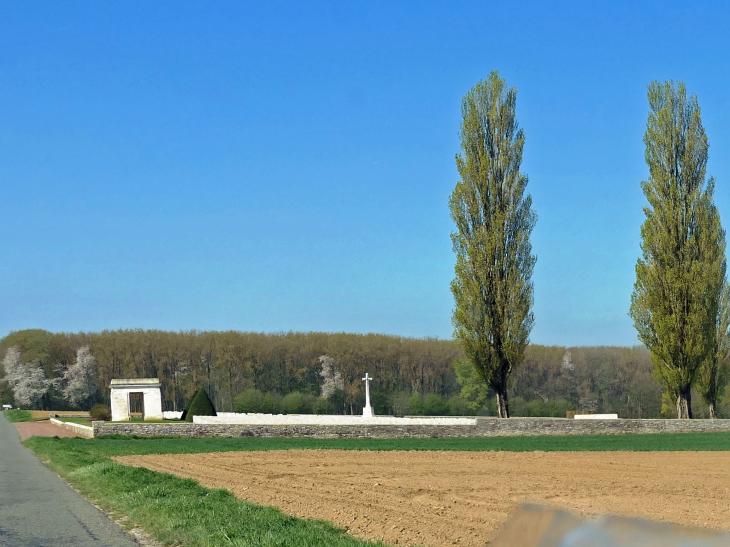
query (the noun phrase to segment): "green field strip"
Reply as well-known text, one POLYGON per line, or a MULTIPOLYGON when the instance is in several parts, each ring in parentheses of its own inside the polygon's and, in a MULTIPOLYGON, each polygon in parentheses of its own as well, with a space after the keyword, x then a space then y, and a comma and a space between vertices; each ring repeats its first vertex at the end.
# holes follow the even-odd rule
POLYGON ((342 439, 280 438, 249 437, 239 438, 140 438, 121 436, 111 436, 92 439, 69 438, 59 439, 60 443, 69 449, 82 451, 101 456, 144 454, 185 453, 302 449, 389 450, 520 451, 730 451, 730 432, 708 433, 641 434, 619 435, 488 437, 473 438, 342 439))

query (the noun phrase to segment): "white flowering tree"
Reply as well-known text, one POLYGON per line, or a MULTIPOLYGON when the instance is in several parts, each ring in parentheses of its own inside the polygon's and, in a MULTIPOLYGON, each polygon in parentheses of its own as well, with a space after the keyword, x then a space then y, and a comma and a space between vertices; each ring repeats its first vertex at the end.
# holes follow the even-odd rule
POLYGON ((326 355, 322 355, 318 359, 322 367, 319 374, 322 378, 321 391, 321 397, 330 398, 338 390, 344 390, 344 380, 341 371, 334 363, 334 359, 326 355))
POLYGON ((51 383, 47 378, 39 363, 21 363, 22 377, 19 382, 15 385, 14 392, 14 397, 16 402, 19 406, 32 407, 38 407, 42 398, 48 391, 51 383))
POLYGON ((10 384, 12 380, 17 377, 20 364, 20 350, 16 347, 11 347, 7 350, 2 363, 5 373, 4 380, 10 384))
POLYGON ((74 406, 80 406, 96 393, 96 360, 90 351, 89 345, 77 349, 75 362, 67 368, 63 375, 61 392, 66 399, 74 406))
POLYGON ((22 407, 34 407, 39 405, 41 399, 47 392, 52 383, 46 376, 39 363, 31 362, 22 363, 20 359, 21 353, 17 347, 11 347, 6 352, 3 362, 3 367, 5 371, 5 380, 12 389, 16 405, 22 407))

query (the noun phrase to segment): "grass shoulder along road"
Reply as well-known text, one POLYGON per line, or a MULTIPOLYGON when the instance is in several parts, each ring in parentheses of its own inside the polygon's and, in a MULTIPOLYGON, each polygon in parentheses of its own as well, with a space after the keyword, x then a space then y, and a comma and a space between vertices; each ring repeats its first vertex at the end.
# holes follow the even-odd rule
POLYGON ((3 414, 9 422, 29 422, 34 420, 30 411, 17 409, 12 409, 3 411, 3 414))
MULTIPOLYGON (((284 546, 301 547, 315 545, 325 545, 337 547, 364 547, 384 544, 358 540, 348 536, 345 530, 323 521, 306 520, 289 516, 272 507, 262 507, 236 498, 227 491, 208 489, 191 480, 115 463, 106 456, 111 452, 91 439, 84 443, 64 443, 68 439, 32 437, 24 443, 52 469, 64 478, 82 494, 113 515, 125 515, 127 526, 139 526, 161 543, 199 547, 210 547, 220 545, 245 546, 284 546)), ((141 446, 147 441, 125 439, 117 442, 117 448, 123 444, 141 446)))
POLYGON ((259 506, 237 499, 227 491, 205 489, 193 481, 144 469, 125 466, 110 460, 110 456, 140 454, 174 454, 234 451, 299 449, 513 451, 607 451, 730 450, 730 433, 669 434, 539 437, 387 439, 203 438, 139 438, 115 436, 93 439, 32 437, 25 442, 44 462, 86 496, 110 513, 129 517, 128 525, 140 526, 162 543, 206 547, 215 545, 262 546, 285 545, 289 546, 322 545, 357 547, 375 544, 353 539, 343 530, 325 522, 300 519, 286 515, 273 508, 259 506))

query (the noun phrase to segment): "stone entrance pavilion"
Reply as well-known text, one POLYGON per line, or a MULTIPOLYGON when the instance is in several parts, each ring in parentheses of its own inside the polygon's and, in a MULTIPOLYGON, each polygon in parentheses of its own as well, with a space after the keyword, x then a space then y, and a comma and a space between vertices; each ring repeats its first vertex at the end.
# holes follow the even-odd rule
POLYGON ((143 399, 143 420, 163 420, 160 386, 160 382, 158 378, 143 378, 141 379, 112 379, 110 384, 111 392, 111 405, 112 421, 130 421, 131 417, 130 412, 130 396, 136 394, 141 394, 143 399))

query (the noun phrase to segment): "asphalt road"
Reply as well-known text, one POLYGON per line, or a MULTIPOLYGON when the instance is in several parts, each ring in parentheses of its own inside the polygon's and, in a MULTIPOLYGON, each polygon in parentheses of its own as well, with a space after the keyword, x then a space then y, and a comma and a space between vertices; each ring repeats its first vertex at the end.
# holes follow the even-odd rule
POLYGON ((89 546, 138 547, 136 542, 124 533, 120 527, 73 490, 53 472, 42 464, 30 451, 20 444, 19 436, 16 429, 0 412, 0 547, 85 547, 89 546))

